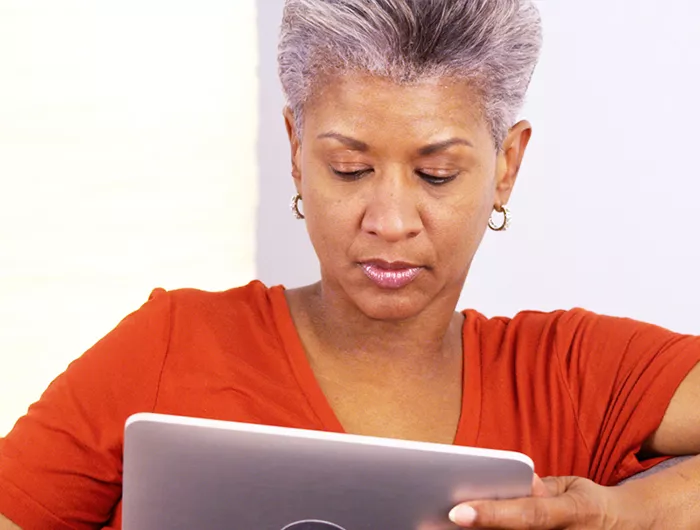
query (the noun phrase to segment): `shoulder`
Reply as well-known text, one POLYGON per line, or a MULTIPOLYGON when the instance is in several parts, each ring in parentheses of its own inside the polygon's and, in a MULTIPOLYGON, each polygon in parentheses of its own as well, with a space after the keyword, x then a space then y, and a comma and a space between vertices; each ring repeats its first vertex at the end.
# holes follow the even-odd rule
POLYGON ((634 337, 636 344, 658 344, 673 337, 672 333, 656 326, 629 319, 602 315, 580 308, 567 309, 569 310, 541 311, 528 310, 519 312, 514 317, 487 317, 473 310, 465 310, 465 339, 478 340, 482 356, 495 356, 502 359, 504 355, 525 358, 543 357, 548 359, 553 356, 557 357, 563 362, 569 362, 573 356, 579 359, 589 355, 597 356, 604 352, 615 352, 618 356, 629 350, 628 346, 634 337))
POLYGON ((184 288, 169 290, 157 288, 152 291, 149 297, 149 301, 168 299, 169 303, 180 308, 186 308, 192 310, 205 310, 210 307, 232 306, 242 307, 256 305, 269 296, 270 291, 277 288, 269 288, 257 279, 245 285, 219 291, 210 291, 193 288, 184 288))
POLYGON ((679 334, 656 325, 628 318, 604 315, 579 308, 547 312, 539 311, 522 311, 511 317, 497 317, 489 318, 473 310, 465 310, 465 337, 478 337, 485 353, 508 350, 519 356, 538 355, 557 355, 565 363, 578 362, 591 356, 599 360, 603 358, 610 362, 635 362, 641 357, 652 356, 664 350, 689 345, 696 347, 699 338, 679 334))
POLYGON ((169 291, 161 288, 154 289, 147 300, 140 308, 123 318, 117 326, 79 359, 79 365, 91 359, 95 362, 118 362, 131 365, 148 362, 155 367, 162 367, 165 359, 184 354, 191 357, 193 352, 218 351, 269 333, 275 326, 274 312, 284 305, 284 292, 282 287, 267 288, 262 282, 255 281, 244 286, 216 292, 188 288, 169 291))
POLYGON ((283 298, 283 288, 279 286, 269 288, 257 280, 246 285, 222 291, 209 291, 187 288, 168 291, 159 288, 152 292, 146 305, 152 304, 167 308, 171 321, 171 328, 181 326, 191 327, 195 325, 215 326, 219 325, 239 327, 252 325, 265 327, 271 325, 275 308, 283 298))
POLYGON ((537 336, 545 334, 566 332, 584 326, 610 318, 579 308, 565 310, 546 311, 527 310, 519 312, 513 317, 498 316, 488 317, 477 311, 472 309, 463 310, 462 313, 465 317, 465 326, 469 331, 473 331, 485 336, 494 335, 492 336, 507 335, 520 336, 524 335, 537 336))

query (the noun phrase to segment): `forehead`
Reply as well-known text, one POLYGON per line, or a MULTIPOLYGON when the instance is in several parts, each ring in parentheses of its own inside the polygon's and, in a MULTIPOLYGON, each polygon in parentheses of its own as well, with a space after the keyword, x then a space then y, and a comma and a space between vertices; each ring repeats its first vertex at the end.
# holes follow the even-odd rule
POLYGON ((413 133, 421 136, 452 132, 479 136, 488 132, 481 108, 481 99, 475 89, 466 81, 440 77, 426 78, 410 83, 399 83, 388 78, 368 74, 347 73, 342 75, 324 76, 316 85, 312 96, 304 107, 304 126, 317 132, 321 129, 342 129, 360 132, 400 131, 404 136, 413 133))

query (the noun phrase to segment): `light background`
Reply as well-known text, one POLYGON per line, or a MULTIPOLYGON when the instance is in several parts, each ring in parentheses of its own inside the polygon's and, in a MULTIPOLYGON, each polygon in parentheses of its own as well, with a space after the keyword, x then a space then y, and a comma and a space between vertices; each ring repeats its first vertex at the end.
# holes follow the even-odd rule
POLYGON ((249 281, 255 274, 255 222, 258 182, 256 155, 258 82, 254 1, 124 0, 117 2, 86 0, 0 0, 0 436, 8 431, 16 419, 66 365, 145 301, 153 287, 201 286, 206 289, 221 289, 249 281))
MULTIPOLYGON (((4 433, 63 367, 145 300, 153 286, 219 289, 241 284, 256 276, 271 284, 299 285, 317 279, 319 270, 301 223, 293 220, 287 206, 293 190, 281 113, 283 103, 276 76, 275 49, 283 0, 125 1, 118 3, 69 0, 0 0, 0 434, 4 433)), ((579 307, 654 322, 682 332, 700 333, 700 224, 693 201, 699 191, 696 126, 700 121, 700 4, 692 0, 654 1, 604 0, 539 2, 545 23, 545 48, 523 115, 533 122, 536 132, 512 203, 516 222, 508 234, 487 234, 460 303, 490 314, 512 314, 520 310, 579 307)))

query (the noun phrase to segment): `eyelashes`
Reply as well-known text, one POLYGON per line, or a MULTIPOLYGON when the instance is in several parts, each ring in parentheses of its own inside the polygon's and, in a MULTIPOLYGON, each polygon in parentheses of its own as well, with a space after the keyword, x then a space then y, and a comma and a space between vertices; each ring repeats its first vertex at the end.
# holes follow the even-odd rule
POLYGON ((456 179, 459 175, 459 173, 443 177, 438 177, 431 175, 418 171, 415 173, 422 179, 432 185, 438 186, 446 184, 456 179))
POLYGON ((337 176, 344 180, 352 181, 357 180, 372 171, 368 169, 351 172, 344 172, 336 170, 333 168, 330 170, 337 176))
MULTIPOLYGON (((415 171, 415 174, 420 178, 429 184, 435 186, 441 186, 453 181, 459 176, 459 173, 443 177, 439 177, 420 171, 415 171)), ((338 177, 347 181, 355 181, 374 171, 371 169, 366 169, 350 172, 345 172, 339 171, 331 167, 331 171, 338 177)))

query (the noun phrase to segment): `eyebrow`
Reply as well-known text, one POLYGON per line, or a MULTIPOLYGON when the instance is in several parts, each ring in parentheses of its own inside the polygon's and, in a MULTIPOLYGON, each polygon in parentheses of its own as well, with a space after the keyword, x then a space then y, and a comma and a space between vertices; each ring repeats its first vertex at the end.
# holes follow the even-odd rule
POLYGON ((466 139, 460 138, 451 138, 446 140, 428 145, 423 147, 419 151, 420 156, 427 156, 435 153, 441 151, 445 150, 455 145, 463 145, 474 148, 474 145, 466 139))
MULTIPOLYGON (((445 150, 455 145, 463 145, 474 148, 472 143, 465 139, 455 137, 421 147, 418 152, 420 156, 428 156, 437 152, 445 150)), ((325 139, 327 138, 336 140, 354 150, 364 152, 369 151, 369 146, 365 142, 334 132, 328 132, 318 136, 318 139, 325 139)))
POLYGON ((364 152, 368 151, 370 147, 366 143, 356 139, 334 132, 328 132, 318 136, 318 139, 323 139, 327 138, 334 139, 342 143, 348 147, 353 150, 364 152))

